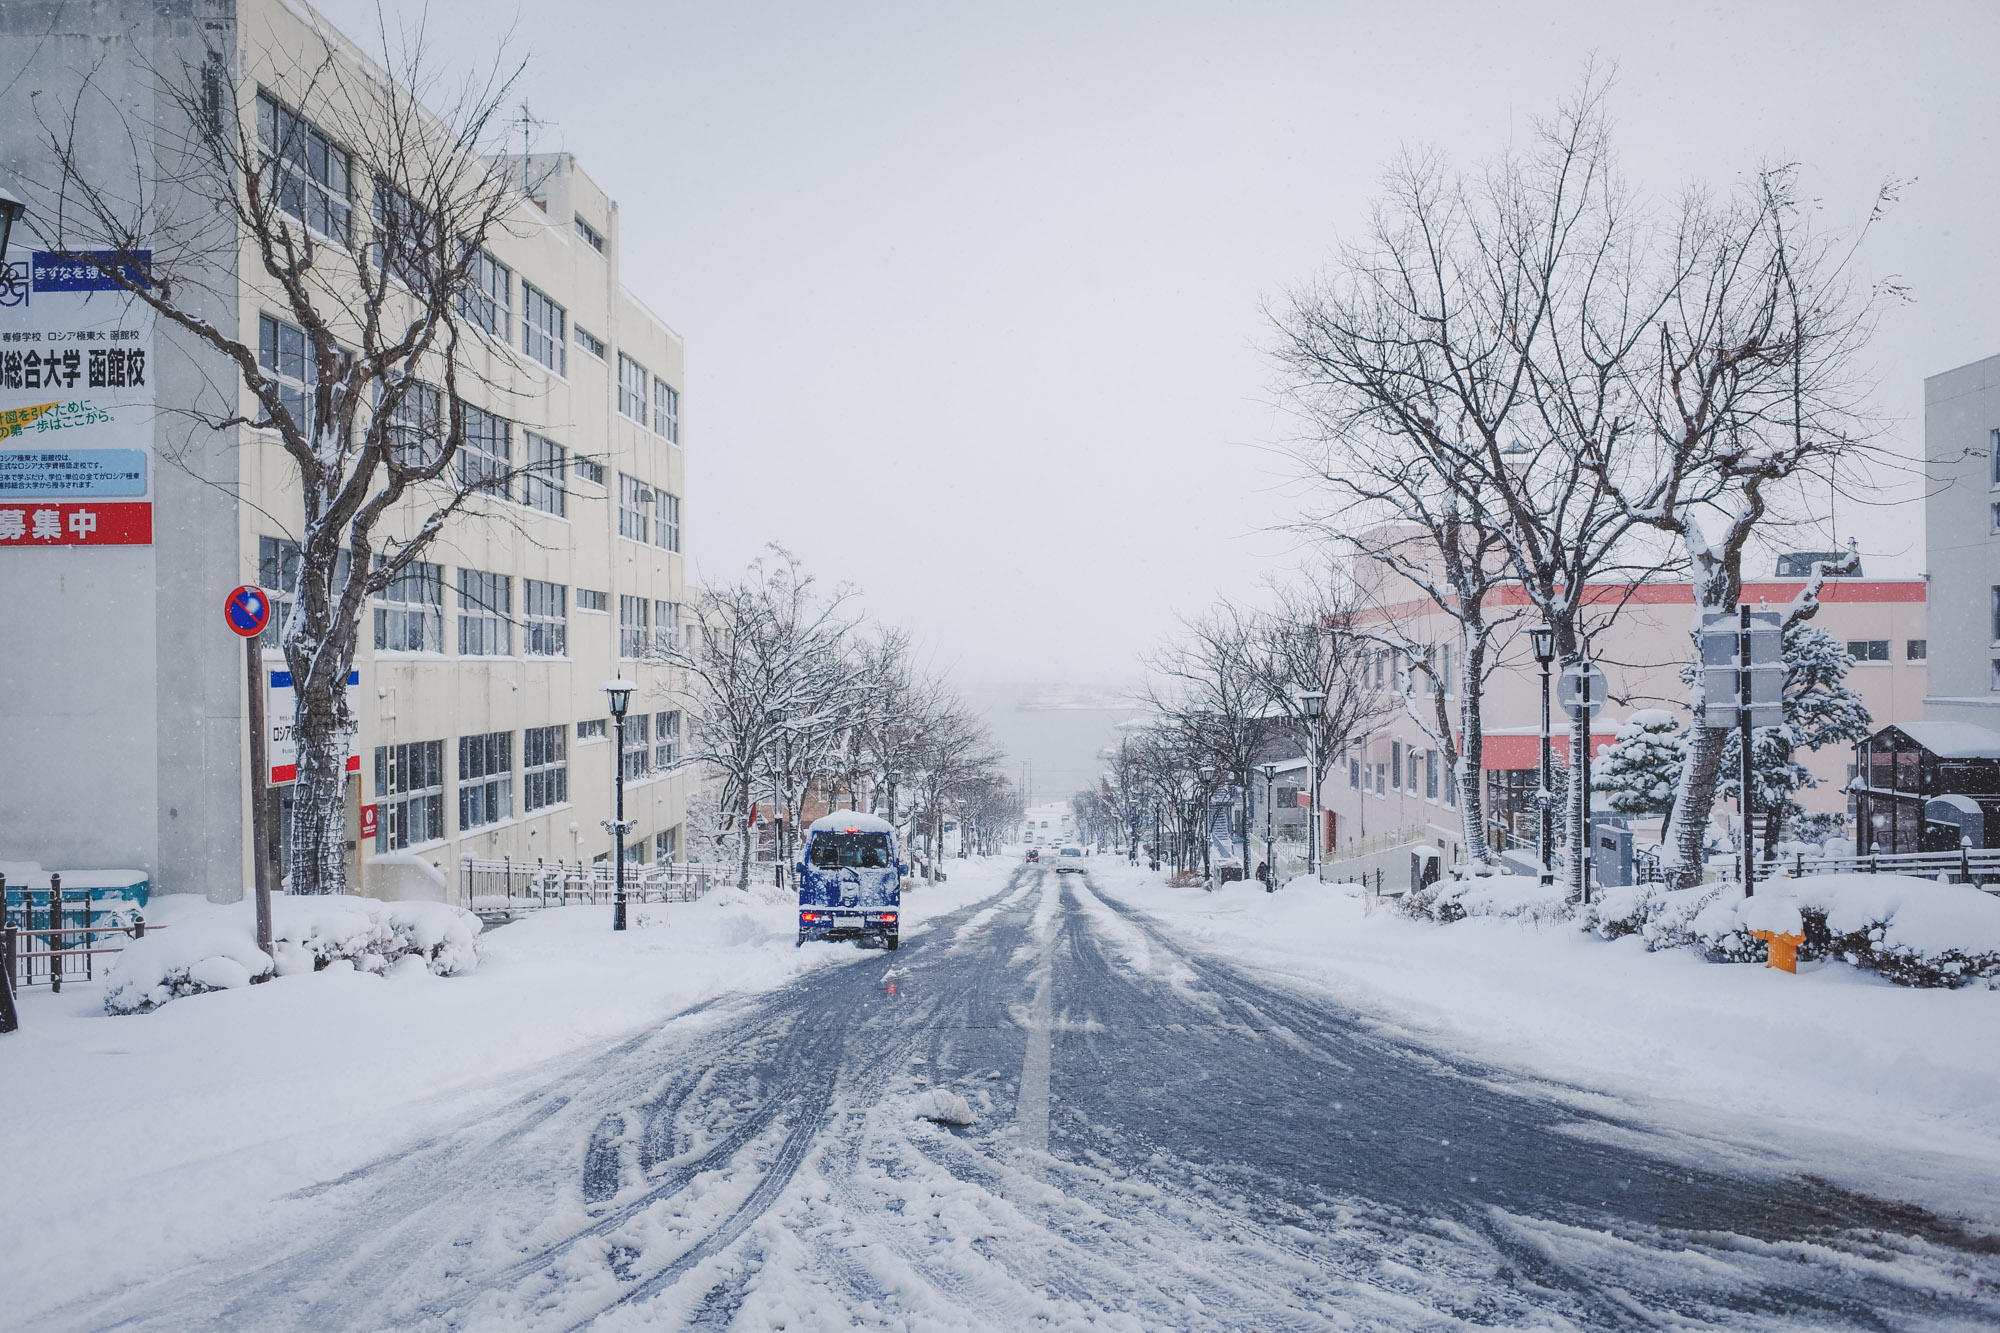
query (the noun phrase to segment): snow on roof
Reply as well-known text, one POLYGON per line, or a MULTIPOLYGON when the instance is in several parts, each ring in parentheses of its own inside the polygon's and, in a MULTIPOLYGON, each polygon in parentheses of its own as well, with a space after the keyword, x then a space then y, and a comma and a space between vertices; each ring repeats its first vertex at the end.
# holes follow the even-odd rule
POLYGON ((838 832, 855 831, 875 833, 894 833, 893 826, 885 820, 871 814, 863 814, 850 810, 836 810, 811 824, 809 831, 831 831, 838 832))
POLYGON ((2000 759, 2000 732, 1973 724, 1958 722, 1909 722, 1894 725, 1925 749, 1942 758, 1961 759, 2000 759))

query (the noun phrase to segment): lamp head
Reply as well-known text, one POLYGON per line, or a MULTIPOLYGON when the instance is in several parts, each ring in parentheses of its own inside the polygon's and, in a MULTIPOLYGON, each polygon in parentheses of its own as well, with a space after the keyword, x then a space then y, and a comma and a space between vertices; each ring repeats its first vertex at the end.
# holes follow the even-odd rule
POLYGON ((1531 628, 1528 632, 1531 639, 1535 656, 1538 662, 1545 665, 1553 660, 1555 649, 1555 629, 1548 625, 1540 625, 1531 628))
POLYGON ((0 261, 4 261, 13 224, 26 212, 25 203, 4 188, 0 186, 0 261))
POLYGON ((631 695, 637 687, 636 683, 621 678, 605 682, 603 688, 608 697, 610 711, 614 717, 623 717, 627 711, 631 695))
POLYGON ((1275 763, 1268 762, 1259 766, 1262 773, 1267 783, 1274 781, 1277 768, 1275 763))
POLYGON ((1327 695, 1321 691, 1301 691, 1296 696, 1302 715, 1309 719, 1316 719, 1323 716, 1327 695))

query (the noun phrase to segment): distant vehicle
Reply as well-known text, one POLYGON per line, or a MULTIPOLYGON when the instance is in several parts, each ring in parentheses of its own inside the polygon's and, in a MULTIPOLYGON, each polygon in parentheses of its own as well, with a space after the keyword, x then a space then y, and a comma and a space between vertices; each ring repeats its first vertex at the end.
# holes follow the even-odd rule
POLYGON ((1057 873, 1083 873, 1086 869, 1082 863, 1084 853, 1077 847, 1063 847, 1057 859, 1057 873))
POLYGON ((1040 858, 1040 851, 1038 846, 1031 846, 1027 850, 1025 859, 1030 862, 1038 862, 1040 858))
POLYGON ((863 944, 873 940, 890 950, 899 949, 900 919, 900 882, 908 868, 897 860, 894 827, 880 818, 841 809, 811 824, 797 870, 799 887, 799 946, 809 939, 855 938, 863 944))

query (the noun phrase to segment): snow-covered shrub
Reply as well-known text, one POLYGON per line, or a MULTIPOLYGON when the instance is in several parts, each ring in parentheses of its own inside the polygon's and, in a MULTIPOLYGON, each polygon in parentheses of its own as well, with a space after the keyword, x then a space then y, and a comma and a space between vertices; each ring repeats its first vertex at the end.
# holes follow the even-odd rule
POLYGON ((360 972, 383 974, 404 957, 418 957, 428 971, 443 977, 471 972, 477 967, 480 921, 464 909, 437 902, 385 902, 348 896, 298 897, 283 895, 273 897, 273 955, 267 955, 255 945, 254 907, 248 903, 218 907, 134 942, 119 954, 107 978, 104 1006, 109 1014, 144 1012, 179 997, 248 984, 262 977, 318 971, 337 961, 349 962, 360 972))
POLYGON ((1472 916, 1489 916, 1537 922, 1564 920, 1573 914, 1575 906, 1567 901, 1565 888, 1560 884, 1542 885, 1536 876, 1488 874, 1443 881, 1406 894, 1398 906, 1406 915, 1448 924, 1472 916))
POLYGON ((1905 986, 1955 988, 1979 982, 2000 987, 2000 900, 1968 886, 1936 883, 1904 876, 1826 875, 1767 885, 1749 900, 1720 892, 1691 922, 1693 944, 1714 962, 1763 962, 1768 956, 1766 944, 1751 933, 1756 930, 1780 930, 1805 937, 1798 956, 1803 960, 1832 957, 1905 986))

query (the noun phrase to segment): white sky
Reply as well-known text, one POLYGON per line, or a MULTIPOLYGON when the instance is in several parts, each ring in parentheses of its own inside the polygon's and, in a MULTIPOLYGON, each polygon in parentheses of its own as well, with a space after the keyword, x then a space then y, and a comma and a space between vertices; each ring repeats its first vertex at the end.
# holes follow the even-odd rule
MULTIPOLYGON (((1906 450, 1921 448, 1921 377, 2000 351, 1994 128, 2000 124, 2000 5, 1852 3, 1627 6, 1598 3, 1425 5, 1092 3, 996 4, 541 3, 518 11, 539 149, 568 149, 620 203, 625 281, 688 338, 689 534, 697 574, 732 575, 768 540, 782 540, 827 578, 858 584, 879 616, 909 625, 960 679, 1123 680, 1182 611, 1294 558, 1268 527, 1288 511, 1271 445, 1284 428, 1269 408, 1259 298, 1310 274, 1338 235, 1359 231, 1383 166, 1402 144, 1437 145, 1467 164, 1494 153, 1575 86, 1591 53, 1620 69, 1611 103, 1626 173, 1658 193, 1697 177, 1727 185, 1766 160, 1797 160, 1832 222, 1860 220, 1884 177, 1915 178, 1864 254, 1870 274, 1900 274, 1917 300, 1886 318, 1875 349, 1881 400, 1906 450)), ((1922 570, 1921 513, 1909 507, 1844 516, 1877 574, 1922 570)), ((443 55, 469 64, 491 53, 500 3, 430 0, 430 28, 443 55)), ((327 0, 321 10, 366 47, 375 21, 371 0, 327 0)), ((421 12, 415 0, 382 0, 392 20, 421 12)))

